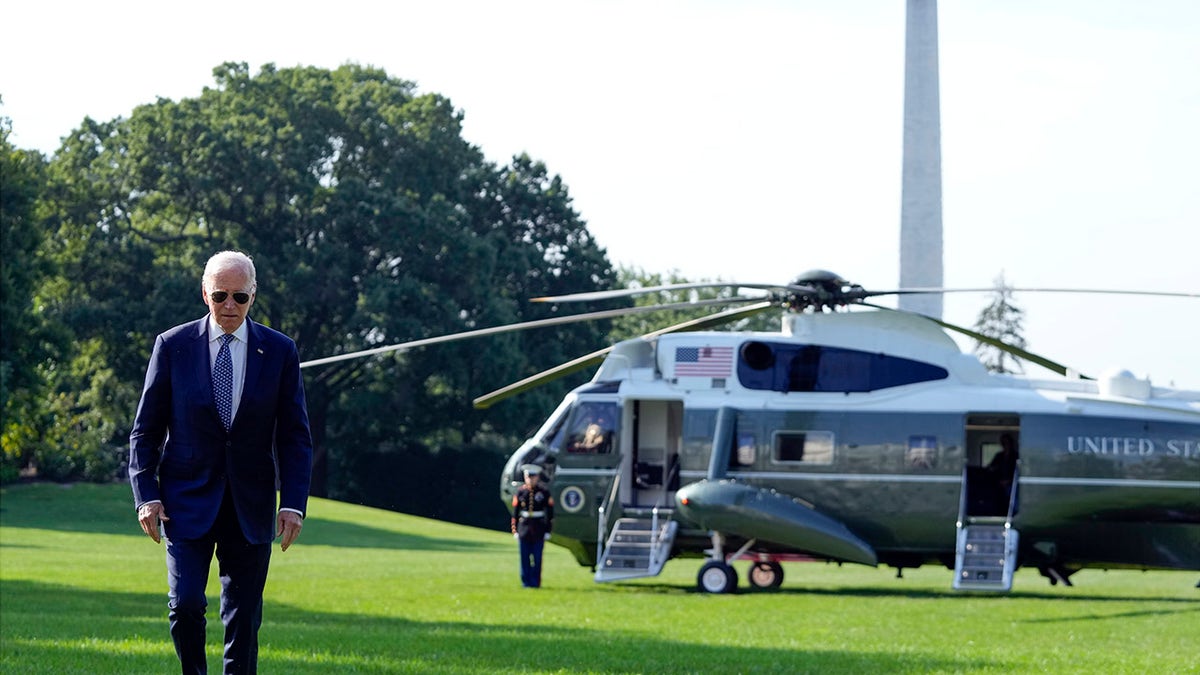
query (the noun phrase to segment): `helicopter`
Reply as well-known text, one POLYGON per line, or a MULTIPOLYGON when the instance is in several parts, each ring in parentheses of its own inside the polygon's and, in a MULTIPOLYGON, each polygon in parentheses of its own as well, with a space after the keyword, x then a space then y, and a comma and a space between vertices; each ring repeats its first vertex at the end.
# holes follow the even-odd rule
MULTIPOLYGON (((301 367, 384 351, 558 323, 698 304, 734 304, 709 316, 621 342, 475 399, 481 409, 569 372, 599 365, 592 379, 569 393, 539 429, 508 458, 500 478, 500 499, 510 504, 526 465, 538 465, 549 481, 557 506, 552 542, 567 549, 598 583, 656 576, 673 559, 703 558, 696 586, 708 594, 738 590, 737 561, 749 561, 748 582, 753 589, 774 589, 784 582, 783 562, 811 560, 909 569, 937 563, 952 571, 952 588, 963 591, 1008 592, 1018 567, 1034 567, 1053 584, 1073 585, 1069 577, 1083 568, 1200 570, 1200 392, 1161 387, 1120 370, 1089 379, 1052 360, 936 318, 874 304, 872 297, 912 293, 981 292, 995 289, 905 289, 870 291, 826 270, 811 270, 787 284, 692 283, 536 298, 541 303, 587 302, 652 292, 732 285, 755 293, 711 300, 586 313, 434 338, 307 362, 301 367), (946 331, 961 333, 1058 373, 1053 379, 989 373, 974 355, 962 351, 946 331), (708 330, 774 308, 783 309, 779 332, 735 332, 708 330)), ((1078 289, 1011 289, 1071 293, 1078 289)), ((1199 298, 1193 293, 1144 293, 1199 298)), ((1142 294, 1136 291, 1081 291, 1142 294)))

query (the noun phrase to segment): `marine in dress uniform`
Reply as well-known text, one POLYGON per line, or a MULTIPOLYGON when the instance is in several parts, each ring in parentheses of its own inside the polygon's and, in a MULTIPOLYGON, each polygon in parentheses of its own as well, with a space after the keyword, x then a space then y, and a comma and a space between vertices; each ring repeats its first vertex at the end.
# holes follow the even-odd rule
POLYGON ((513 508, 511 524, 512 534, 518 539, 521 559, 521 578, 523 586, 530 588, 540 588, 544 542, 550 538, 553 516, 553 499, 549 490, 539 482, 542 474, 541 468, 535 465, 524 465, 525 484, 520 487, 513 500, 513 508))

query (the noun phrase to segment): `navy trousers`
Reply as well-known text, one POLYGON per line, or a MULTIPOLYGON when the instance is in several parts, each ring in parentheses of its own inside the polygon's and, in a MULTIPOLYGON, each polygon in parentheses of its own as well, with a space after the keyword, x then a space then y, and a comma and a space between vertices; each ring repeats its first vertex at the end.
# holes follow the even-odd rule
POLYGON ((521 559, 521 578, 523 586, 531 588, 540 588, 541 581, 542 559, 544 544, 543 538, 539 536, 528 538, 523 537, 519 538, 519 547, 521 559))
POLYGON ((258 643, 257 636, 262 620, 262 601, 272 544, 251 545, 245 538, 238 523, 231 497, 227 490, 218 518, 209 533, 197 540, 166 540, 166 558, 169 590, 168 601, 170 631, 184 675, 204 674, 208 671, 205 654, 207 601, 205 593, 214 550, 217 558, 221 584, 220 617, 224 627, 224 674, 256 674, 258 643))

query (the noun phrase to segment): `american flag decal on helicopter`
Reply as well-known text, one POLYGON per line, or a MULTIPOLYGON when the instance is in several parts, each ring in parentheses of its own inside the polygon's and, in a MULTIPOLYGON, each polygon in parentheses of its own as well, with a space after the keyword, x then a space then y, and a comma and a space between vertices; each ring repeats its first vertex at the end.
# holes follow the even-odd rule
POLYGON ((730 376, 733 360, 733 346, 704 346, 702 347, 677 347, 675 354, 675 376, 726 377, 730 376))

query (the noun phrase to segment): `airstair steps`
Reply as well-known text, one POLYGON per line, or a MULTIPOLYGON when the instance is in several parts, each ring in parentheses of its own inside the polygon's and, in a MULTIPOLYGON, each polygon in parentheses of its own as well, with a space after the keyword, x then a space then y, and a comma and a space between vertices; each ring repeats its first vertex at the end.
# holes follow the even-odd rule
POLYGON ((955 574, 953 586, 955 590, 983 590, 1005 592, 1011 590, 1017 552, 1018 532, 1001 519, 1001 523, 987 522, 996 519, 980 519, 980 521, 966 523, 959 527, 957 537, 955 574))
POLYGON ((598 562, 595 578, 597 582, 654 576, 658 575, 670 554, 678 524, 668 517, 628 517, 619 519, 611 531, 601 558, 598 562))

